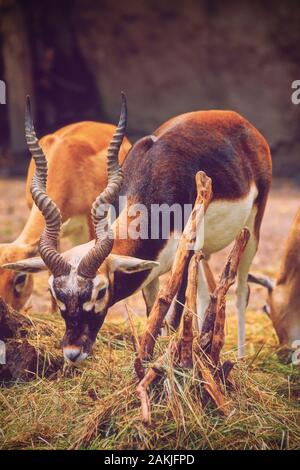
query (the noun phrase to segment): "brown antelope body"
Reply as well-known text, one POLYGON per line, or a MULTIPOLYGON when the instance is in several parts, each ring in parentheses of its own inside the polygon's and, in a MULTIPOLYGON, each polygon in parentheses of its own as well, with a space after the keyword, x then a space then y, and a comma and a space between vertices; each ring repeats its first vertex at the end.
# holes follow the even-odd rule
MULTIPOLYGON (((47 192, 60 208, 63 222, 75 216, 86 216, 90 224, 90 209, 92 203, 101 189, 105 188, 107 182, 106 159, 107 147, 115 130, 115 126, 109 124, 92 122, 81 122, 66 126, 55 132, 40 139, 40 144, 46 156, 48 163, 48 169, 47 192)), ((39 241, 45 225, 44 218, 36 206, 32 204, 32 199, 30 193, 30 186, 35 166, 33 159, 29 167, 27 179, 26 194, 28 205, 31 210, 26 225, 17 239, 11 243, 0 244, 0 265, 32 257, 37 254, 39 241)), ((9 304, 18 309, 24 306, 32 291, 33 283, 32 275, 24 272, 16 273, 9 271, 0 268, 0 296, 9 304)), ((120 161, 122 162, 130 147, 129 141, 125 138, 120 153, 120 161)), ((95 232, 91 229, 91 239, 95 232)))
POLYGON ((249 274, 249 280, 259 284, 267 288, 268 292, 268 309, 267 313, 269 314, 281 345, 291 348, 297 347, 293 343, 300 340, 300 239, 300 209, 299 209, 294 220, 287 239, 286 245, 279 272, 275 283, 268 278, 258 277, 249 274))
MULTIPOLYGON (((175 204, 181 208, 188 204, 193 205, 196 196, 195 175, 200 169, 212 178, 213 199, 206 213, 204 233, 204 239, 198 243, 207 256, 230 244, 245 225, 249 227, 251 236, 239 267, 237 295, 237 303, 239 319, 239 355, 243 354, 244 339, 244 316, 248 298, 247 278, 250 265, 258 245, 260 227, 271 182, 271 158, 269 148, 264 138, 251 124, 235 112, 227 111, 208 111, 188 113, 171 119, 151 135, 141 139, 131 148, 121 169, 118 164, 118 150, 125 132, 126 118, 126 103, 124 97, 121 114, 117 131, 108 150, 108 187, 94 202, 92 213, 97 235, 96 241, 77 247, 62 255, 57 253, 54 240, 58 235, 60 226, 58 213, 55 222, 49 218, 43 199, 51 206, 51 202, 45 191, 45 186, 40 175, 42 170, 38 170, 33 186, 34 199, 45 215, 47 224, 40 245, 40 252, 45 264, 53 274, 49 280, 51 290, 57 301, 66 324, 63 346, 65 358, 74 362, 84 359, 88 354, 110 306, 142 288, 149 312, 156 296, 159 276, 169 270, 172 264, 178 243, 177 228, 171 219, 169 238, 164 238, 160 232, 158 237, 133 238, 120 236, 121 229, 135 219, 130 211, 137 203, 148 209, 148 226, 154 228, 162 223, 152 217, 153 204, 164 205, 170 208, 175 204), (126 196, 128 208, 122 209, 113 225, 114 243, 108 233, 103 228, 107 223, 107 212, 103 209, 105 204, 116 204, 117 196, 126 196)), ((199 282, 197 308, 200 325, 209 300, 209 294, 205 282, 199 282)), ((183 280, 178 300, 186 288, 183 280)), ((18 263, 6 267, 18 270, 18 263)))

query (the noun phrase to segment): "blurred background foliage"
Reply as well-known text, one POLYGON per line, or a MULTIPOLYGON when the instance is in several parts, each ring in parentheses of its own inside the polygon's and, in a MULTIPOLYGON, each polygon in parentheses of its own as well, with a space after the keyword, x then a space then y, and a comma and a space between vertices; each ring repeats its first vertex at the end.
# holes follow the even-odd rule
POLYGON ((24 138, 24 103, 27 92, 32 95, 36 125, 40 137, 68 123, 83 120, 95 120, 116 122, 120 103, 120 90, 126 90, 129 103, 129 137, 133 140, 152 131, 167 119, 177 114, 193 110, 216 109, 233 109, 245 116, 263 133, 270 143, 274 159, 274 169, 277 176, 300 177, 300 107, 291 103, 291 82, 300 78, 300 3, 296 1, 276 1, 163 0, 42 0, 0 0, 0 79, 5 79, 7 86, 7 105, 0 105, 0 172, 7 175, 24 173, 28 160, 24 138))

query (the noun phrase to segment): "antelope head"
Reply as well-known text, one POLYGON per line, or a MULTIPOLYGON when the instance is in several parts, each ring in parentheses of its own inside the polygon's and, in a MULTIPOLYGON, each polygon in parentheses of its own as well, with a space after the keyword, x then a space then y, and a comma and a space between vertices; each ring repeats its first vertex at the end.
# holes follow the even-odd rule
POLYGON ((249 274, 248 277, 249 282, 252 282, 260 285, 266 288, 267 294, 267 302, 263 308, 264 312, 267 313, 271 320, 277 335, 281 347, 280 356, 284 359, 288 359, 291 351, 295 348, 295 342, 300 340, 300 322, 299 311, 300 307, 299 298, 299 280, 294 276, 284 280, 279 277, 276 282, 266 277, 260 277, 249 274))
POLYGON ((116 271, 130 273, 149 270, 158 265, 158 263, 127 256, 122 256, 111 254, 114 239, 113 232, 109 225, 108 216, 108 206, 116 202, 123 179, 122 171, 118 161, 118 154, 125 134, 127 118, 126 96, 122 93, 122 104, 119 122, 107 152, 107 164, 108 182, 106 188, 96 199, 93 204, 91 213, 96 235, 96 241, 76 247, 68 252, 61 254, 57 250, 59 234, 61 227, 61 215, 59 209, 46 193, 47 169, 47 161, 37 139, 32 120, 29 99, 27 101, 25 124, 27 142, 31 153, 35 161, 36 170, 32 180, 31 189, 33 200, 44 216, 45 222, 45 228, 39 243, 40 258, 33 258, 4 265, 4 268, 25 272, 37 272, 46 269, 50 270, 49 285, 51 293, 55 299, 66 326, 65 334, 62 343, 64 356, 68 361, 77 362, 84 360, 88 355, 105 318, 108 308, 112 302, 114 275, 116 271))

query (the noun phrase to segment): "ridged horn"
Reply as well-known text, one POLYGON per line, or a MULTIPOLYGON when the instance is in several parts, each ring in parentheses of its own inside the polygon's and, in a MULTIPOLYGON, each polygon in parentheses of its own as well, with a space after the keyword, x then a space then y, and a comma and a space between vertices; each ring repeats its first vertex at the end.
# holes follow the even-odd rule
POLYGON ((25 135, 27 144, 32 157, 35 162, 35 172, 32 179, 31 186, 31 192, 34 202, 42 213, 45 220, 46 226, 41 236, 39 245, 40 255, 48 268, 55 277, 69 274, 72 266, 58 253, 57 248, 58 241, 61 225, 61 215, 60 211, 56 205, 46 193, 47 173, 48 175, 47 161, 43 151, 38 141, 34 127, 31 110, 30 99, 28 95, 26 101, 25 124, 25 135))
POLYGON ((122 169, 119 164, 118 157, 121 146, 125 135, 127 122, 127 104, 125 95, 122 91, 122 98, 121 111, 118 125, 108 148, 107 155, 107 164, 108 182, 106 187, 102 193, 97 197, 92 206, 91 214, 96 234, 95 246, 87 253, 81 261, 78 267, 78 274, 87 278, 94 278, 100 266, 111 251, 113 246, 113 232, 109 226, 108 213, 108 206, 115 202, 120 190, 123 179, 122 169))

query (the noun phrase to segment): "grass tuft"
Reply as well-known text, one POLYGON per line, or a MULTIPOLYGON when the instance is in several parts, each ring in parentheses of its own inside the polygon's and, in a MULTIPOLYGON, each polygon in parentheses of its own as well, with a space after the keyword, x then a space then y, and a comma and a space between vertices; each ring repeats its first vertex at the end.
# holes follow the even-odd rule
MULTIPOLYGON (((141 423, 140 404, 135 392, 136 382, 133 371, 134 349, 129 324, 106 324, 101 331, 94 349, 94 356, 77 368, 65 367, 49 377, 34 377, 32 381, 24 383, 15 383, 0 389, 0 448, 5 449, 225 449, 298 449, 300 440, 300 408, 299 404, 300 374, 299 366, 280 364, 276 354, 276 340, 268 319, 251 311, 247 315, 247 338, 249 354, 245 359, 237 363, 233 371, 235 390, 226 390, 226 398, 230 404, 231 414, 225 418, 209 403, 203 408, 200 401, 201 385, 193 371, 174 370, 167 362, 165 375, 150 391, 152 410, 152 425, 147 427, 141 423)), ((63 332, 62 320, 56 315, 43 316, 31 315, 34 325, 30 338, 30 343, 48 350, 48 360, 57 361, 61 354, 59 343, 63 332)), ((227 327, 227 339, 222 359, 235 359, 236 331, 235 319, 231 317, 227 327)), ((161 337, 156 352, 157 356, 166 349, 167 340, 161 337)), ((138 328, 140 333, 143 325, 140 321, 138 328)))

